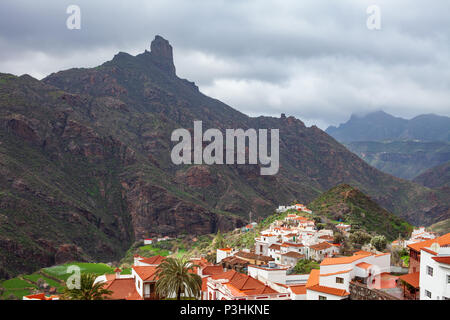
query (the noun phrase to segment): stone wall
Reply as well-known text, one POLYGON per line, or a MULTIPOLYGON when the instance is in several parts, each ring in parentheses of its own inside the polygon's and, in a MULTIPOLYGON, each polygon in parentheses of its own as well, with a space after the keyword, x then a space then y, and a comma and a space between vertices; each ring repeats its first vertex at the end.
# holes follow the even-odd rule
POLYGON ((350 282, 350 295, 349 299, 352 300, 399 300, 399 299, 385 292, 375 289, 369 289, 366 285, 354 282, 350 282))

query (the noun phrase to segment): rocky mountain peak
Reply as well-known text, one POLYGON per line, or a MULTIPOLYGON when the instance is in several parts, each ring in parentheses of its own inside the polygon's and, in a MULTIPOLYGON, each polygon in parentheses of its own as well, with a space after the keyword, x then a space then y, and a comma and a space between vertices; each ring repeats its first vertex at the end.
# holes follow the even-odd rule
POLYGON ((154 59, 156 64, 162 69, 170 73, 171 74, 175 75, 176 72, 173 60, 173 51, 172 47, 169 42, 169 41, 158 35, 157 34, 151 44, 151 50, 150 54, 154 59))

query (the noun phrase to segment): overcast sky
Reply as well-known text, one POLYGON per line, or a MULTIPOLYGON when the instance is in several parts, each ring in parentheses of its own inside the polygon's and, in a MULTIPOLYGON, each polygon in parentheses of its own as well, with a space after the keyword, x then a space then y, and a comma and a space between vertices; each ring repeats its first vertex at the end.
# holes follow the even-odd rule
POLYGON ((119 51, 137 54, 149 49, 151 40, 158 34, 168 39, 174 48, 175 63, 178 76, 196 82, 202 92, 220 100, 251 116, 266 115, 278 116, 282 113, 300 118, 308 125, 315 124, 324 129, 329 125, 347 121, 352 113, 364 113, 381 109, 394 115, 409 118, 426 112, 450 116, 450 4, 448 0, 425 1, 421 0, 285 0, 281 1, 209 0, 129 0, 125 1, 105 0, 0 0, 0 72, 20 75, 26 73, 40 79, 53 72, 74 67, 94 67, 110 59, 119 51), (81 30, 69 30, 66 26, 67 6, 77 4, 81 9, 81 30), (366 25, 368 6, 376 4, 381 10, 381 30, 369 30, 366 25))

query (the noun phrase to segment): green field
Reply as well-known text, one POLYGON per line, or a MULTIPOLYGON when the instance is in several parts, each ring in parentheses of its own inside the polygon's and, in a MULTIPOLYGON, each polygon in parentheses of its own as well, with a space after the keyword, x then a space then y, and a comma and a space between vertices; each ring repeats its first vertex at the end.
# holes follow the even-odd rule
POLYGON ((170 254, 169 250, 156 247, 155 247, 151 245, 146 245, 139 248, 139 249, 145 252, 151 253, 153 255, 167 256, 170 254))
POLYGON ((24 280, 18 278, 14 278, 1 282, 0 285, 0 289, 2 290, 2 294, 0 296, 3 299, 9 299, 12 295, 18 299, 22 299, 24 295, 26 295, 30 294, 32 290, 36 288, 36 286, 24 280))
MULTIPOLYGON (((40 271, 44 274, 39 273, 35 273, 7 280, 0 282, 0 299, 10 299, 12 294, 18 299, 22 299, 24 295, 28 295, 33 293, 33 291, 41 291, 35 283, 40 279, 44 280, 50 287, 55 287, 60 294, 64 287, 64 283, 72 273, 67 273, 68 267, 74 265, 79 266, 81 273, 93 273, 97 275, 102 275, 106 273, 114 273, 114 268, 102 263, 80 263, 74 262, 42 269, 40 271)), ((131 274, 131 268, 125 268, 122 272, 122 274, 131 274)))
POLYGON ((108 265, 101 263, 79 263, 73 262, 75 263, 68 263, 66 264, 42 269, 43 272, 48 275, 64 281, 68 279, 73 273, 67 273, 68 268, 74 265, 80 268, 81 273, 92 273, 98 275, 102 275, 106 273, 114 273, 114 268, 108 266, 108 265))

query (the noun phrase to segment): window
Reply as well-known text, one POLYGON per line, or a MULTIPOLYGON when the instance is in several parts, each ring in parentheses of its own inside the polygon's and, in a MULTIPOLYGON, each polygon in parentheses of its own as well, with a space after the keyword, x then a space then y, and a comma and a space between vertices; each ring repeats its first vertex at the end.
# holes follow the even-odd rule
POLYGON ((429 276, 433 276, 433 268, 429 266, 427 266, 426 271, 427 269, 427 273, 429 276))
POLYGON ((427 290, 425 290, 425 295, 429 298, 431 298, 431 292, 427 290))
POLYGON ((327 300, 327 297, 323 296, 320 296, 319 294, 319 300, 327 300))
POLYGON ((340 277, 336 277, 336 283, 343 284, 344 283, 344 279, 340 277))
POLYGON ((447 284, 450 284, 450 275, 447 275, 447 284))

